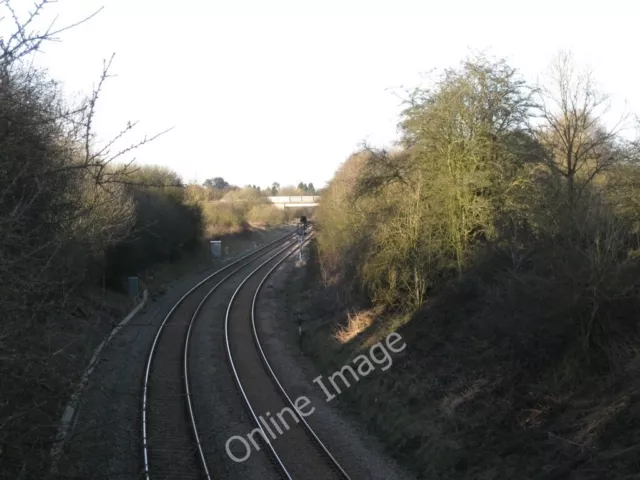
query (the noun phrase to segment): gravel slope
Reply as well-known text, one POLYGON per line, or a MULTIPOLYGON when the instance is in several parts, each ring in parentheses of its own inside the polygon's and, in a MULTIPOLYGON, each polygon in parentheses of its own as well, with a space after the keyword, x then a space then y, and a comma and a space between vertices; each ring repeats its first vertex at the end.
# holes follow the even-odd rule
POLYGON ((297 326, 290 323, 284 314, 283 285, 285 278, 297 267, 294 258, 284 263, 270 278, 265 284, 259 298, 257 321, 261 342, 272 367, 289 396, 293 399, 303 395, 309 398, 315 408, 314 413, 306 419, 319 437, 344 468, 353 480, 365 479, 384 480, 406 480, 414 478, 386 456, 378 442, 352 421, 340 413, 338 407, 339 397, 327 403, 320 387, 311 381, 319 374, 309 360, 300 351, 298 345, 294 342, 297 326))
MULTIPOLYGON (((105 478, 119 480, 141 478, 141 459, 140 420, 141 388, 146 359, 155 334, 160 323, 177 300, 195 284, 215 270, 208 270, 185 276, 171 283, 162 296, 150 299, 146 307, 107 345, 82 397, 75 425, 67 440, 63 454, 58 465, 58 478, 100 479, 105 478)), ((283 235, 282 229, 256 235, 256 240, 262 245, 283 235)), ((242 242, 247 247, 253 247, 253 242, 242 242)), ((242 256, 239 250, 236 256, 242 256)))

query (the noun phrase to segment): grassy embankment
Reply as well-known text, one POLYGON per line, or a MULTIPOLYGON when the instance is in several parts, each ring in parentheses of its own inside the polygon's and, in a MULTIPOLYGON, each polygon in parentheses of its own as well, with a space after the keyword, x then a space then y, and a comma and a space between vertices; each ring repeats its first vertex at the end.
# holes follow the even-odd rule
POLYGON ((639 348, 640 276, 637 193, 639 185, 638 146, 608 128, 599 116, 601 96, 561 58, 549 89, 533 94, 509 66, 477 58, 443 74, 429 91, 418 90, 402 118, 403 144, 396 152, 368 149, 351 157, 338 172, 325 193, 316 217, 318 243, 305 279, 290 281, 290 310, 305 311, 308 337, 305 349, 328 374, 392 331, 399 331, 408 345, 387 372, 376 372, 346 390, 340 401, 384 442, 390 452, 420 478, 482 479, 487 478, 634 478, 640 470, 639 348), (580 102, 550 102, 553 94, 580 102))

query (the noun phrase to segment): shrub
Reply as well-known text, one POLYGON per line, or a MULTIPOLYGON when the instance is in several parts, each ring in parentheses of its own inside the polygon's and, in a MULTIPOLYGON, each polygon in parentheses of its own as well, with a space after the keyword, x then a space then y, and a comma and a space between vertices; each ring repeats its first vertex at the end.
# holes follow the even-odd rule
POLYGON ((284 209, 280 209, 273 205, 267 204, 260 204, 252 207, 247 214, 247 220, 253 224, 273 226, 282 224, 285 222, 287 215, 284 209))
MULTIPOLYGON (((560 171, 557 166, 569 152, 551 148, 547 137, 534 129, 542 126, 523 128, 532 115, 529 89, 503 61, 491 62, 480 56, 442 74, 429 90, 416 89, 400 121, 403 133, 401 148, 392 152, 368 147, 350 157, 337 172, 324 193, 317 213, 319 251, 325 280, 341 283, 345 290, 385 308, 413 311, 421 308, 426 299, 463 278, 476 278, 480 282, 473 295, 500 306, 530 305, 537 313, 525 329, 515 320, 502 326, 515 338, 531 337, 541 341, 536 329, 549 327, 546 318, 563 318, 552 326, 563 330, 564 347, 578 350, 585 360, 608 354, 611 334, 631 331, 615 318, 621 311, 634 311, 637 292, 638 209, 635 194, 640 177, 633 161, 638 145, 626 143, 592 126, 582 132, 581 142, 591 145, 588 135, 596 135, 598 160, 580 152, 589 173, 560 171)), ((583 112, 574 112, 579 118, 571 123, 579 131, 583 112)))
POLYGON ((207 238, 213 238, 227 233, 238 232, 248 229, 251 223, 262 225, 277 225, 289 220, 294 212, 279 210, 268 202, 264 194, 254 187, 238 188, 227 188, 222 199, 217 199, 217 195, 212 195, 213 190, 195 185, 190 185, 186 188, 185 200, 188 204, 199 206, 203 213, 204 232, 207 238))
POLYGON ((125 239, 107 250, 107 278, 111 285, 118 286, 124 276, 137 274, 140 270, 156 262, 176 259, 182 252, 196 247, 202 238, 203 226, 203 216, 199 205, 185 203, 186 193, 177 174, 165 168, 153 166, 138 168, 133 175, 127 175, 128 188, 135 207, 135 223, 131 232, 125 239))
POLYGON ((205 231, 206 237, 211 238, 225 233, 234 232, 244 231, 248 226, 245 219, 245 205, 239 206, 233 203, 217 202, 206 202, 200 204, 204 214, 205 231))
POLYGON ((0 55, 0 161, 0 300, 3 316, 0 326, 0 390, 2 394, 0 405, 0 469, 7 478, 43 478, 47 465, 47 456, 63 404, 78 374, 78 362, 73 360, 73 355, 81 356, 83 343, 70 345, 64 334, 82 329, 81 320, 75 317, 78 291, 83 285, 97 280, 104 250, 127 234, 133 222, 133 204, 124 187, 108 181, 108 160, 96 154, 86 139, 90 137, 91 107, 96 95, 81 105, 67 105, 58 87, 41 72, 28 68, 10 56, 0 55))

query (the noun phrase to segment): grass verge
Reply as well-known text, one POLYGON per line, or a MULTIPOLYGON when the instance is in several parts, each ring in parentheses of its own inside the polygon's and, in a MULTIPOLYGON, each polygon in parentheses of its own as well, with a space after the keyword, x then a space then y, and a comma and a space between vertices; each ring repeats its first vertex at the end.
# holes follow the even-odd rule
POLYGON ((628 354, 634 342, 617 343, 623 357, 634 358, 615 369, 600 370, 595 366, 585 367, 583 358, 567 347, 561 334, 551 328, 542 328, 524 344, 520 336, 500 329, 500 315, 512 322, 531 320, 522 309, 505 310, 489 303, 484 296, 471 297, 462 289, 451 288, 443 292, 412 315, 384 315, 379 311, 340 303, 335 287, 322 286, 318 264, 312 250, 308 270, 292 275, 286 282, 288 316, 301 315, 306 334, 302 347, 323 374, 331 373, 392 331, 398 331, 408 344, 407 349, 395 357, 393 366, 386 372, 377 371, 343 392, 338 403, 381 440, 391 455, 419 478, 491 479, 498 478, 549 479, 635 479, 640 468, 640 383, 638 379, 640 356, 628 354), (534 344, 544 338, 544 347, 534 344))

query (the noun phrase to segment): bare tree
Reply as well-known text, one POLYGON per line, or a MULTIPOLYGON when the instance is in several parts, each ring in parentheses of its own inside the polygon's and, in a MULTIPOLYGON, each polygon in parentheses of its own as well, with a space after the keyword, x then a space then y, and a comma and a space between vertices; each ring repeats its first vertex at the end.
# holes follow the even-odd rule
POLYGON ((3 67, 14 63, 18 60, 39 50, 44 43, 58 40, 58 35, 86 22, 98 14, 102 8, 74 23, 62 26, 56 24, 55 20, 44 29, 40 29, 35 26, 36 21, 48 4, 55 3, 55 0, 42 0, 35 2, 32 8, 23 19, 14 9, 12 0, 0 0, 0 6, 9 14, 0 17, 0 23, 6 21, 12 24, 9 28, 13 32, 0 39, 0 61, 3 67))
POLYGON ((111 60, 106 61, 98 82, 89 97, 77 104, 69 104, 58 85, 43 71, 32 66, 32 56, 44 42, 56 40, 58 34, 90 18, 62 27, 51 24, 40 30, 36 20, 51 0, 39 0, 26 15, 19 15, 9 0, 0 0, 0 176, 0 307, 3 313, 0 327, 0 478, 45 478, 49 449, 54 438, 61 411, 81 374, 85 346, 90 346, 89 334, 95 327, 86 320, 78 292, 84 284, 96 281, 106 248, 128 235, 135 220, 131 196, 123 185, 133 169, 127 157, 136 149, 157 136, 142 139, 122 148, 118 145, 136 124, 128 123, 113 140, 98 145, 93 132, 96 104, 109 73, 111 60), (82 330, 86 336, 72 333, 74 328, 82 330))
POLYGON ((610 109, 609 97, 598 90, 591 71, 587 70, 577 71, 570 52, 560 52, 551 67, 548 84, 539 87, 539 122, 532 130, 547 152, 546 160, 549 167, 566 179, 567 201, 570 206, 575 205, 586 185, 590 184, 595 177, 610 167, 620 158, 617 146, 618 135, 627 126, 628 114, 622 114, 613 125, 605 123, 610 109))

